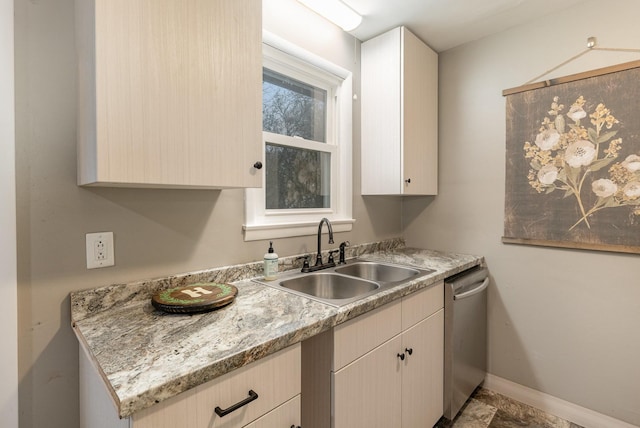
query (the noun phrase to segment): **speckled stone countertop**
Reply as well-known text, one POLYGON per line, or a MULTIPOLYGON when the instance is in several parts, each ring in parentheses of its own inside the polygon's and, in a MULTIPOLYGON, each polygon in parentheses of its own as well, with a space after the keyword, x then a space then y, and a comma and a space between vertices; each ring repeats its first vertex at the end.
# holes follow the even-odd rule
MULTIPOLYGON (((81 344, 98 369, 117 406, 120 417, 125 417, 215 378, 329 329, 334 326, 483 262, 483 257, 407 248, 400 239, 348 248, 347 257, 389 262, 433 269, 433 273, 338 308, 251 281, 261 275, 261 263, 252 263, 127 284, 119 284, 71 293, 72 325, 81 344), (238 295, 234 303, 216 311, 197 315, 166 314, 153 309, 150 298, 157 290, 190 284, 196 282, 232 282, 238 289, 238 295)), ((295 256, 280 259, 281 270, 296 267, 295 256)))

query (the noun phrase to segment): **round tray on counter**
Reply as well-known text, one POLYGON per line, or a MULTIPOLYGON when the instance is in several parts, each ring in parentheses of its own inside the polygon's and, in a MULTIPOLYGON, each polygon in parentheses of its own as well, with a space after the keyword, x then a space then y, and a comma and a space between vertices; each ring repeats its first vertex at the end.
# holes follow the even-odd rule
POLYGON ((170 313, 198 313, 210 311, 223 307, 233 302, 239 290, 235 286, 227 284, 211 283, 197 283, 188 286, 178 287, 168 289, 160 291, 152 297, 152 305, 159 310, 170 313))

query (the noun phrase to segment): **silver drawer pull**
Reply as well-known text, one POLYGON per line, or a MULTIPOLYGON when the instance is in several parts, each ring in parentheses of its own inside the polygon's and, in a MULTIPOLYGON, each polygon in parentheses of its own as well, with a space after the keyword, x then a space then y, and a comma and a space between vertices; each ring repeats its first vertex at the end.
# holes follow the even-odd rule
POLYGON ((258 398, 258 394, 252 390, 248 391, 249 397, 237 403, 226 409, 221 409, 218 405, 214 410, 218 416, 223 417, 232 412, 250 403, 258 398))

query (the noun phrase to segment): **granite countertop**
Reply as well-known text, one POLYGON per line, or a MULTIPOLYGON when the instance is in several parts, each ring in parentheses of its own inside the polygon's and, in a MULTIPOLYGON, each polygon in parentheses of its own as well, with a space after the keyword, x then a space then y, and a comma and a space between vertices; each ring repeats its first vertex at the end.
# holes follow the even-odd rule
MULTIPOLYGON (((469 268, 482 263, 482 257, 392 246, 382 251, 378 246, 351 250, 350 256, 357 256, 361 259, 389 262, 433 269, 433 273, 341 307, 335 307, 251 281, 260 275, 261 263, 254 263, 129 284, 119 284, 71 293, 72 325, 81 344, 94 363, 116 403, 120 417, 127 417, 136 412, 315 335, 368 311, 469 268), (228 282, 238 287, 238 295, 234 303, 216 311, 197 315, 166 314, 152 308, 150 297, 158 290, 196 282, 228 282)), ((294 261, 295 256, 280 261, 281 268, 294 261)))

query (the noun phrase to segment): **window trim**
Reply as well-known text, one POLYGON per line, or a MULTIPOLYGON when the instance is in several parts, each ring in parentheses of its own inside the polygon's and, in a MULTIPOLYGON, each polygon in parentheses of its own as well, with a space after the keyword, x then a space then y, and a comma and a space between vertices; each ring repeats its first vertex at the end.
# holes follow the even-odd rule
MULTIPOLYGON (((282 67, 288 71, 294 70, 291 77, 304 75, 305 79, 311 82, 316 80, 313 73, 309 74, 303 70, 316 68, 323 74, 330 74, 332 82, 337 88, 333 96, 337 99, 335 110, 327 120, 336 120, 333 134, 327 133, 326 144, 332 146, 332 165, 335 161, 338 179, 334 179, 332 170, 331 198, 332 208, 324 209, 310 209, 298 210, 294 213, 271 210, 268 214, 264 206, 264 188, 245 190, 245 223, 243 227, 245 241, 261 240, 297 236, 316 235, 319 220, 324 216, 331 221, 334 232, 350 231, 355 221, 352 217, 352 108, 353 78, 351 72, 266 31, 263 31, 263 53, 265 57, 264 63, 271 65, 276 64, 274 71, 281 72, 282 67)), ((263 157, 265 143, 263 139, 263 157)), ((264 169, 262 171, 264 184, 264 169)))

